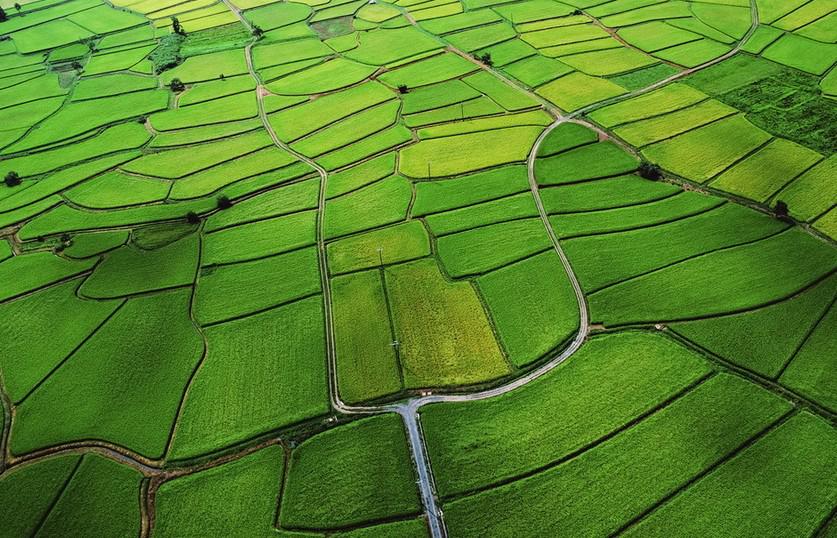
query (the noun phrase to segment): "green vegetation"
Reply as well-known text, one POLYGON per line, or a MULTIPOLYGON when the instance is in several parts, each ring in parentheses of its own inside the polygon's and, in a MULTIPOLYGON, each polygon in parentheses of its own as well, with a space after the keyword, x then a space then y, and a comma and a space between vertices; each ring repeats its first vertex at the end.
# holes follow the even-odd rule
POLYGON ((752 308, 793 294, 834 269, 835 255, 828 246, 796 229, 792 229, 760 241, 694 258, 618 284, 589 296, 592 317, 607 324, 635 322, 685 319, 752 308), (713 282, 710 288, 703 287, 707 282, 713 282))
POLYGON ((194 283, 198 259, 198 234, 192 234, 169 245, 152 250, 145 250, 132 245, 123 246, 105 256, 104 260, 85 281, 79 289, 80 296, 98 299, 118 297, 188 285, 194 283))
POLYGON ((775 63, 745 55, 740 55, 686 78, 687 83, 715 96, 724 102, 746 113, 747 119, 757 126, 779 136, 789 139, 826 155, 835 152, 835 111, 831 101, 819 94, 818 77, 788 68, 783 68, 775 63))
POLYGON ((201 261, 202 265, 227 264, 278 254, 314 244, 315 240, 315 213, 308 211, 254 222, 227 228, 205 236, 201 261))
POLYGON ((736 364, 770 378, 775 378, 797 353, 811 330, 828 308, 837 290, 837 279, 832 277, 794 298, 755 310, 731 315, 673 324, 671 329, 714 353, 736 364))
POLYGON ((412 88, 449 80, 474 71, 478 69, 472 63, 457 55, 448 52, 416 62, 410 63, 397 69, 392 70, 380 76, 380 81, 392 87, 397 87, 400 83, 412 88))
POLYGON ((196 288, 194 309, 196 319, 203 324, 216 323, 253 313, 319 292, 320 286, 317 264, 317 256, 314 248, 307 248, 257 260, 215 267, 206 267, 201 269, 196 288), (229 301, 230 295, 235 295, 236 301, 229 301), (273 278, 267 279, 268 274, 273 278))
POLYGON ((625 174, 634 171, 639 164, 637 158, 628 153, 611 141, 602 143, 585 145, 547 158, 539 158, 536 162, 536 175, 540 184, 545 185, 562 184, 625 174))
POLYGON ((95 455, 85 455, 41 525, 38 532, 48 536, 58 536, 68 533, 78 536, 86 535, 92 527, 106 535, 117 536, 134 535, 140 531, 140 508, 137 498, 139 494, 140 473, 134 469, 111 460, 95 455))
POLYGON ((600 0, 293 0, 6 0, 0 0, 6 18, 0 27, 0 535, 427 538, 433 523, 422 502, 426 470, 450 536, 765 535, 835 535, 835 375, 837 192, 837 72, 833 0, 600 0))
POLYGON ((444 236, 437 239, 438 255, 448 274, 454 277, 459 277, 480 274, 503 266, 549 248, 551 244, 540 218, 530 218, 488 225, 458 233, 444 236))
POLYGON ((528 126, 520 126, 423 140, 400 151, 399 171, 408 177, 417 178, 445 177, 505 164, 525 161, 529 150, 543 128, 528 126), (478 144, 482 147, 478 154, 468 150, 478 144))
POLYGON ((762 52, 764 57, 782 64, 816 75, 823 75, 837 60, 837 51, 829 45, 794 34, 786 34, 762 52))
POLYGON ((455 496, 538 469, 557 461, 628 425, 637 417, 645 414, 708 374, 709 370, 699 357, 668 339, 651 333, 624 332, 593 338, 571 359, 545 376, 501 397, 474 402, 432 405, 422 411, 422 422, 439 492, 445 498, 455 496))
POLYGON ((627 175, 579 183, 560 185, 540 190, 540 194, 546 210, 549 214, 578 213, 597 210, 605 210, 644 204, 665 199, 682 192, 679 186, 665 183, 648 181, 634 175, 627 175))
POLYGON ((62 367, 47 377, 17 408, 17 420, 9 447, 14 453, 21 454, 56 444, 87 439, 98 439, 119 444, 152 458, 162 456, 184 387, 203 351, 202 342, 188 316, 189 290, 175 291, 130 299, 97 331, 79 347, 62 367), (64 413, 67 401, 73 402, 74 413, 64 413), (156 398, 146 397, 151 392, 158 394, 156 398))
POLYGON ((337 277, 332 282, 333 304, 335 323, 338 384, 340 396, 347 402, 356 402, 393 394, 402 389, 401 372, 397 357, 397 350, 393 343, 392 330, 381 272, 374 270, 337 277))
POLYGON ((784 384, 813 400, 827 409, 834 411, 837 407, 837 379, 833 370, 834 344, 833 334, 837 323, 837 310, 832 302, 830 309, 817 325, 793 358, 780 380, 784 384))
POLYGON ((15 535, 32 535, 49 512, 52 505, 58 498, 62 492, 63 485, 73 476, 81 459, 79 455, 67 455, 46 459, 39 463, 19 467, 4 474, 0 480, 0 517, 6 524, 3 530, 15 535))
POLYGON ((735 109, 715 100, 708 100, 689 107, 673 112, 621 126, 614 129, 614 133, 633 146, 640 147, 668 139, 677 135, 713 122, 737 113, 735 109))
POLYGON ((419 221, 410 221, 405 223, 354 236, 329 244, 327 248, 330 273, 337 274, 406 261, 430 255, 430 244, 426 231, 419 221))
POLYGON ((573 72, 537 88, 537 93, 550 101, 563 110, 572 112, 606 99, 627 93, 624 88, 608 80, 595 77, 578 72, 573 72))
POLYGON ((788 183, 816 164, 823 157, 817 153, 787 140, 776 138, 753 154, 747 157, 711 182, 711 186, 735 194, 762 202, 766 201, 788 183))
POLYGON ((668 221, 658 225, 640 227, 627 231, 582 237, 566 241, 564 246, 578 273, 581 285, 591 293, 611 284, 714 250, 754 241, 771 236, 785 229, 786 225, 765 215, 754 212, 737 205, 728 203, 709 211, 685 218, 682 214, 675 213, 668 216, 668 221), (602 255, 613 261, 608 264, 600 264, 602 255))
POLYGON ((160 38, 158 47, 149 55, 149 59, 153 62, 155 74, 159 74, 180 64, 183 60, 180 51, 182 45, 185 37, 177 33, 172 33, 160 38))
POLYGON ((11 258, 0 265, 0 281, 5 282, 0 294, 0 300, 5 300, 87 272, 94 266, 96 260, 86 261, 69 261, 47 252, 36 252, 11 258))
POLYGON ((84 301, 75 296, 75 291, 79 284, 78 280, 71 280, 66 283, 51 287, 20 300, 0 305, 0 334, 7 351, 0 360, 3 370, 13 373, 4 377, 5 389, 12 401, 19 401, 92 332, 121 304, 117 301, 84 301))
POLYGON ((837 170, 837 155, 833 155, 823 160, 787 186, 777 194, 776 198, 785 201, 790 209, 791 215, 802 220, 810 220, 827 211, 830 205, 829 201, 834 199, 836 184, 828 179, 834 177, 835 170, 837 170))
POLYGON ((405 383, 409 387, 417 387, 471 384, 495 379, 510 372, 496 341, 486 315, 473 287, 467 282, 446 282, 434 260, 420 260, 384 269, 385 283, 389 291, 393 318, 405 383))
POLYGON ((550 221, 559 237, 564 238, 611 233, 630 230, 637 227, 647 227, 702 214, 724 204, 722 199, 686 192, 657 201, 644 204, 637 204, 611 209, 554 215, 550 217, 550 221))
POLYGON ((404 219, 411 197, 411 188, 409 182, 400 176, 394 175, 342 196, 328 200, 326 204, 325 219, 325 234, 328 239, 400 221, 404 219))
POLYGON ((312 297, 279 308, 205 329, 207 348, 206 356, 191 383, 180 414, 172 443, 170 457, 177 459, 195 457, 247 440, 256 436, 324 414, 328 411, 327 380, 325 371, 321 297, 312 297))
POLYGON ((769 134, 755 127, 740 115, 736 115, 650 146, 643 150, 643 155, 651 161, 657 163, 662 167, 686 178, 699 182, 705 182, 722 172, 732 164, 766 143, 770 138, 769 134))
POLYGON ((733 376, 720 374, 632 427, 561 465, 549 467, 538 474, 447 504, 445 511, 450 532, 464 536, 494 534, 500 529, 541 532, 556 525, 574 534, 609 534, 653 506, 656 502, 725 457, 789 410, 790 405, 761 388, 733 376), (512 502, 519 509, 509 513, 501 508, 512 502))
POLYGON ((448 212, 431 215, 426 218, 427 225, 432 233, 438 237, 444 235, 463 231, 474 228, 504 221, 537 216, 538 214, 532 195, 528 192, 477 204, 448 212))
POLYGON ((751 533, 810 534, 827 515, 835 500, 835 478, 828 470, 836 464, 837 439, 833 427, 808 413, 802 413, 792 418, 663 506, 628 532, 628 536, 669 536, 672 532, 689 534, 710 532, 721 534, 735 532, 745 526, 751 533))
POLYGON ((578 319, 576 299, 560 260, 552 250, 521 261, 487 274, 476 280, 510 360, 518 367, 524 366, 543 356, 574 335, 578 327, 578 319))
POLYGON ((284 467, 284 453, 280 446, 270 446, 243 458, 180 478, 164 482, 157 492, 154 536, 159 537, 209 533, 230 536, 249 536, 272 533, 281 475, 284 467))
POLYGON ((316 65, 298 73, 292 74, 277 81, 268 84, 268 88, 275 93, 282 95, 299 95, 321 93, 336 90, 356 84, 370 76, 376 68, 340 58, 336 58, 316 65))
POLYGON ((292 452, 284 491, 280 522, 284 526, 313 529, 340 527, 389 517, 413 514, 420 510, 420 503, 414 483, 413 472, 402 423, 397 415, 387 414, 382 416, 364 419, 318 434, 305 442, 292 452))
POLYGON ((474 204, 503 197, 512 194, 529 190, 526 166, 509 166, 488 171, 462 176, 449 180, 422 182, 416 184, 416 199, 413 209, 413 216, 420 216, 474 204))

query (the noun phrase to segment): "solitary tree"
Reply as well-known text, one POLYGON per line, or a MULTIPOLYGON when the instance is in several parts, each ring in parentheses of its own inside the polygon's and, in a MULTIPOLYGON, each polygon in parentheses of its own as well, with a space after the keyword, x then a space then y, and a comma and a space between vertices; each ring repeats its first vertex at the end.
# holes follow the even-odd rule
POLYGON ((232 203, 228 196, 222 195, 217 200, 217 207, 222 210, 230 208, 232 205, 232 203))
POLYGON ((788 218, 788 208, 787 204, 783 201, 777 200, 774 206, 774 213, 777 218, 784 219, 788 218))
POLYGON ((646 179, 653 180, 658 180, 662 178, 662 172, 660 168, 655 164, 644 161, 639 165, 638 171, 640 176, 646 179))
POLYGON ((179 19, 175 16, 171 17, 171 18, 173 33, 183 36, 187 35, 186 34, 180 23, 179 19))
POLYGON ((5 11, 1 6, 0 8, 0 22, 6 21, 8 17, 5 11))
POLYGON ((398 91, 401 94, 405 94, 409 92, 408 88, 406 84, 399 84, 397 87, 398 91))
POLYGON ((252 35, 258 39, 262 37, 264 33, 264 32, 261 27, 257 25, 253 25, 252 30, 252 35))
POLYGON ((198 224, 200 221, 200 217, 193 211, 189 211, 186 216, 186 221, 190 224, 198 224))
POLYGON ((9 187, 13 187, 21 184, 21 179, 18 173, 14 171, 9 171, 5 176, 4 180, 5 184, 9 187))
POLYGON ((178 78, 173 78, 170 83, 169 86, 172 92, 179 93, 185 90, 185 84, 178 78))
POLYGON ((21 12, 19 11, 23 8, 22 7, 19 3, 15 3, 14 6, 14 8, 17 10, 15 11, 21 12))

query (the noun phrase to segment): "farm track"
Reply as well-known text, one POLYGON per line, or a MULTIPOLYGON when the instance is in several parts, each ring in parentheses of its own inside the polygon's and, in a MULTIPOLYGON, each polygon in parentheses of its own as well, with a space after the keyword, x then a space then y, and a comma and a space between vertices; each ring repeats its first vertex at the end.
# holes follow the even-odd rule
MULTIPOLYGON (((335 410, 346 415, 368 415, 392 412, 402 416, 416 470, 422 500, 431 534, 435 538, 447 536, 441 511, 438 507, 432 470, 427 453, 419 416, 421 406, 436 403, 477 401, 501 395, 521 387, 548 373, 575 353, 590 334, 589 314, 585 297, 571 264, 562 249, 543 205, 535 173, 535 163, 540 145, 554 129, 567 122, 581 124, 611 139, 634 155, 639 154, 635 149, 601 127, 581 117, 597 109, 645 94, 725 60, 736 54, 760 25, 755 0, 750 0, 752 23, 747 33, 729 52, 704 64, 683 71, 643 88, 593 104, 566 115, 528 88, 493 68, 478 61, 469 54, 452 46, 441 38, 422 29, 403 7, 396 6, 414 27, 443 43, 448 50, 474 63, 508 85, 523 91, 535 99, 556 118, 539 136, 530 151, 527 160, 529 186, 541 219, 552 244, 573 287, 579 308, 579 330, 569 344, 541 366, 503 385, 470 393, 428 394, 401 402, 372 406, 353 406, 345 404, 339 396, 330 284, 327 269, 324 230, 324 217, 328 172, 313 160, 295 151, 279 139, 271 125, 262 100, 269 93, 262 84, 253 64, 252 48, 257 41, 250 41, 244 51, 249 72, 256 82, 259 118, 275 145, 312 167, 320 177, 320 184, 317 213, 316 236, 326 323, 326 341, 330 399, 335 410)), ((274 435, 269 439, 250 444, 203 463, 167 470, 158 462, 113 444, 94 441, 84 441, 46 449, 7 461, 7 440, 10 428, 11 416, 5 394, 1 394, 6 413, 0 446, 3 458, 0 462, 0 473, 8 468, 57 454, 72 453, 96 453, 132 467, 150 479, 150 484, 143 485, 143 536, 149 535, 153 529, 155 492, 161 482, 233 461, 273 444, 286 445, 274 435)), ((230 0, 222 0, 251 32, 252 27, 230 0)), ((711 193, 742 203, 728 194, 715 191, 711 193)), ((677 183, 696 186, 686 180, 672 177, 677 183)), ((598 19, 590 17, 599 25, 598 19)))

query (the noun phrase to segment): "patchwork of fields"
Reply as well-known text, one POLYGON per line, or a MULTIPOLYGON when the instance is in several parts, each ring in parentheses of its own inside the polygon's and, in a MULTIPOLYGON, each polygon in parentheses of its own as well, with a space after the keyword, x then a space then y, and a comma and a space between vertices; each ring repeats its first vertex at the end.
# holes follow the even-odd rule
POLYGON ((130 0, 0 0, 0 473, 0 536, 270 536, 293 537, 674 536, 837 537, 837 4, 828 0, 130 0))

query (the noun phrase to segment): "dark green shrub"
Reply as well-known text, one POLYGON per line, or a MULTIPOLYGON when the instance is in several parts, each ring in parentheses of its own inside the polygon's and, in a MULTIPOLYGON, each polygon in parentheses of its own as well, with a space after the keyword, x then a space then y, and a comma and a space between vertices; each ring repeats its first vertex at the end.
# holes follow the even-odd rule
POLYGON ((185 36, 186 34, 185 30, 181 26, 180 22, 176 16, 171 17, 172 27, 174 33, 181 36, 185 36))
POLYGON ((638 166, 638 172, 640 176, 646 179, 653 180, 660 180, 663 176, 662 171, 658 165, 644 161, 638 166))
POLYGON ((5 184, 9 187, 13 187, 21 184, 21 179, 18 173, 14 171, 9 171, 5 176, 4 180, 5 184))
POLYGON ((169 86, 172 92, 177 93, 183 92, 186 88, 184 83, 178 78, 173 78, 170 83, 169 86))
POLYGON ((777 200, 774 206, 773 211, 775 216, 780 219, 784 219, 788 218, 788 208, 787 204, 783 201, 777 200))

